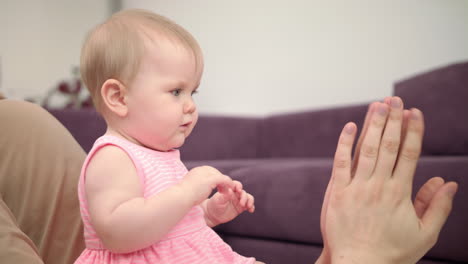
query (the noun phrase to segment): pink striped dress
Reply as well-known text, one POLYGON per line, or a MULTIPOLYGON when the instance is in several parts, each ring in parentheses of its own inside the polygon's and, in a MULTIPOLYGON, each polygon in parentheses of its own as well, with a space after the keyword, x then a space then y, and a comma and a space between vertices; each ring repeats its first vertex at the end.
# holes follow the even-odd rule
POLYGON ((204 212, 200 206, 193 207, 181 221, 161 240, 148 247, 131 253, 123 254, 113 253, 106 249, 94 230, 90 220, 85 192, 85 172, 89 162, 97 150, 107 145, 114 145, 126 152, 133 162, 144 188, 143 193, 144 197, 148 198, 180 181, 188 171, 180 160, 179 151, 160 152, 140 146, 123 139, 114 136, 104 135, 97 140, 88 155, 83 166, 78 186, 81 214, 84 225, 84 235, 86 248, 74 264, 125 264, 164 263, 172 264, 183 263, 206 263, 254 263, 256 259, 243 257, 232 250, 206 223, 204 219, 204 212))

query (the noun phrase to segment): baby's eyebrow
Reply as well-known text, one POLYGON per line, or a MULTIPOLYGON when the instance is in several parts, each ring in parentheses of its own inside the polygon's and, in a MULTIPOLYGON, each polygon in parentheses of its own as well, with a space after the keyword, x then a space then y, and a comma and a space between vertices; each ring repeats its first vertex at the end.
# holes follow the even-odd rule
POLYGON ((183 81, 175 81, 171 83, 167 86, 172 88, 176 87, 180 89, 193 89, 191 90, 196 91, 199 87, 201 82, 200 82, 196 85, 193 87, 188 87, 187 83, 183 81))

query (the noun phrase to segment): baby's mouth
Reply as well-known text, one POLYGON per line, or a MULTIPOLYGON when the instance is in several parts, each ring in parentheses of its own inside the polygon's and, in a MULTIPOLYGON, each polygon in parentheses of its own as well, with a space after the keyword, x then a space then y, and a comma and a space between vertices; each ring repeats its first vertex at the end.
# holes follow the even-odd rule
POLYGON ((190 126, 192 122, 190 122, 192 121, 188 122, 182 125, 182 127, 189 127, 190 126))

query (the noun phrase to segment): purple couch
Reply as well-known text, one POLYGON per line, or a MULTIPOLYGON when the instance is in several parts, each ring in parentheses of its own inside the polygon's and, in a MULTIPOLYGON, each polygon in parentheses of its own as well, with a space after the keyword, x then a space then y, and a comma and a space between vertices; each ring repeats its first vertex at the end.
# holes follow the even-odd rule
MULTIPOLYGON (((265 117, 201 116, 198 125, 181 150, 182 159, 189 169, 201 165, 211 165, 228 175, 243 182, 246 189, 256 197, 256 212, 252 214, 245 213, 230 223, 217 227, 216 231, 239 253, 270 263, 313 263, 320 253, 322 245, 319 223, 322 200, 331 173, 332 159, 340 131, 347 121, 354 121, 361 127, 367 108, 366 104, 313 111, 273 115, 265 117)), ((452 213, 441 233, 437 245, 418 263, 468 263, 468 181, 468 85, 468 63, 460 63, 413 77, 395 84, 394 94, 403 98, 406 108, 417 107, 425 113, 426 129, 422 155, 416 175, 414 189, 418 189, 428 179, 434 176, 441 176, 447 180, 456 180, 459 184, 459 191, 456 197, 452 213)), ((68 128, 85 150, 89 151, 95 138, 104 133, 104 122, 93 110, 50 110, 54 115, 68 128)))

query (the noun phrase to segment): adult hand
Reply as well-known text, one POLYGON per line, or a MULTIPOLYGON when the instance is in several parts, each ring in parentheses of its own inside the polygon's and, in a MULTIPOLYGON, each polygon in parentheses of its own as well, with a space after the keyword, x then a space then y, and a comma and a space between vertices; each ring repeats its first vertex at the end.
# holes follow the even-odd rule
POLYGON ((321 227, 324 238, 324 250, 318 262, 376 263, 414 263, 426 253, 435 243, 439 233, 448 216, 457 187, 457 183, 444 183, 441 178, 432 178, 418 192, 414 204, 411 200, 412 180, 420 152, 424 127, 422 114, 418 109, 403 110, 401 98, 386 98, 385 103, 373 103, 366 117, 363 132, 358 142, 354 163, 351 160, 351 153, 356 131, 355 123, 348 123, 340 136, 331 179, 326 193, 322 210, 321 227))

